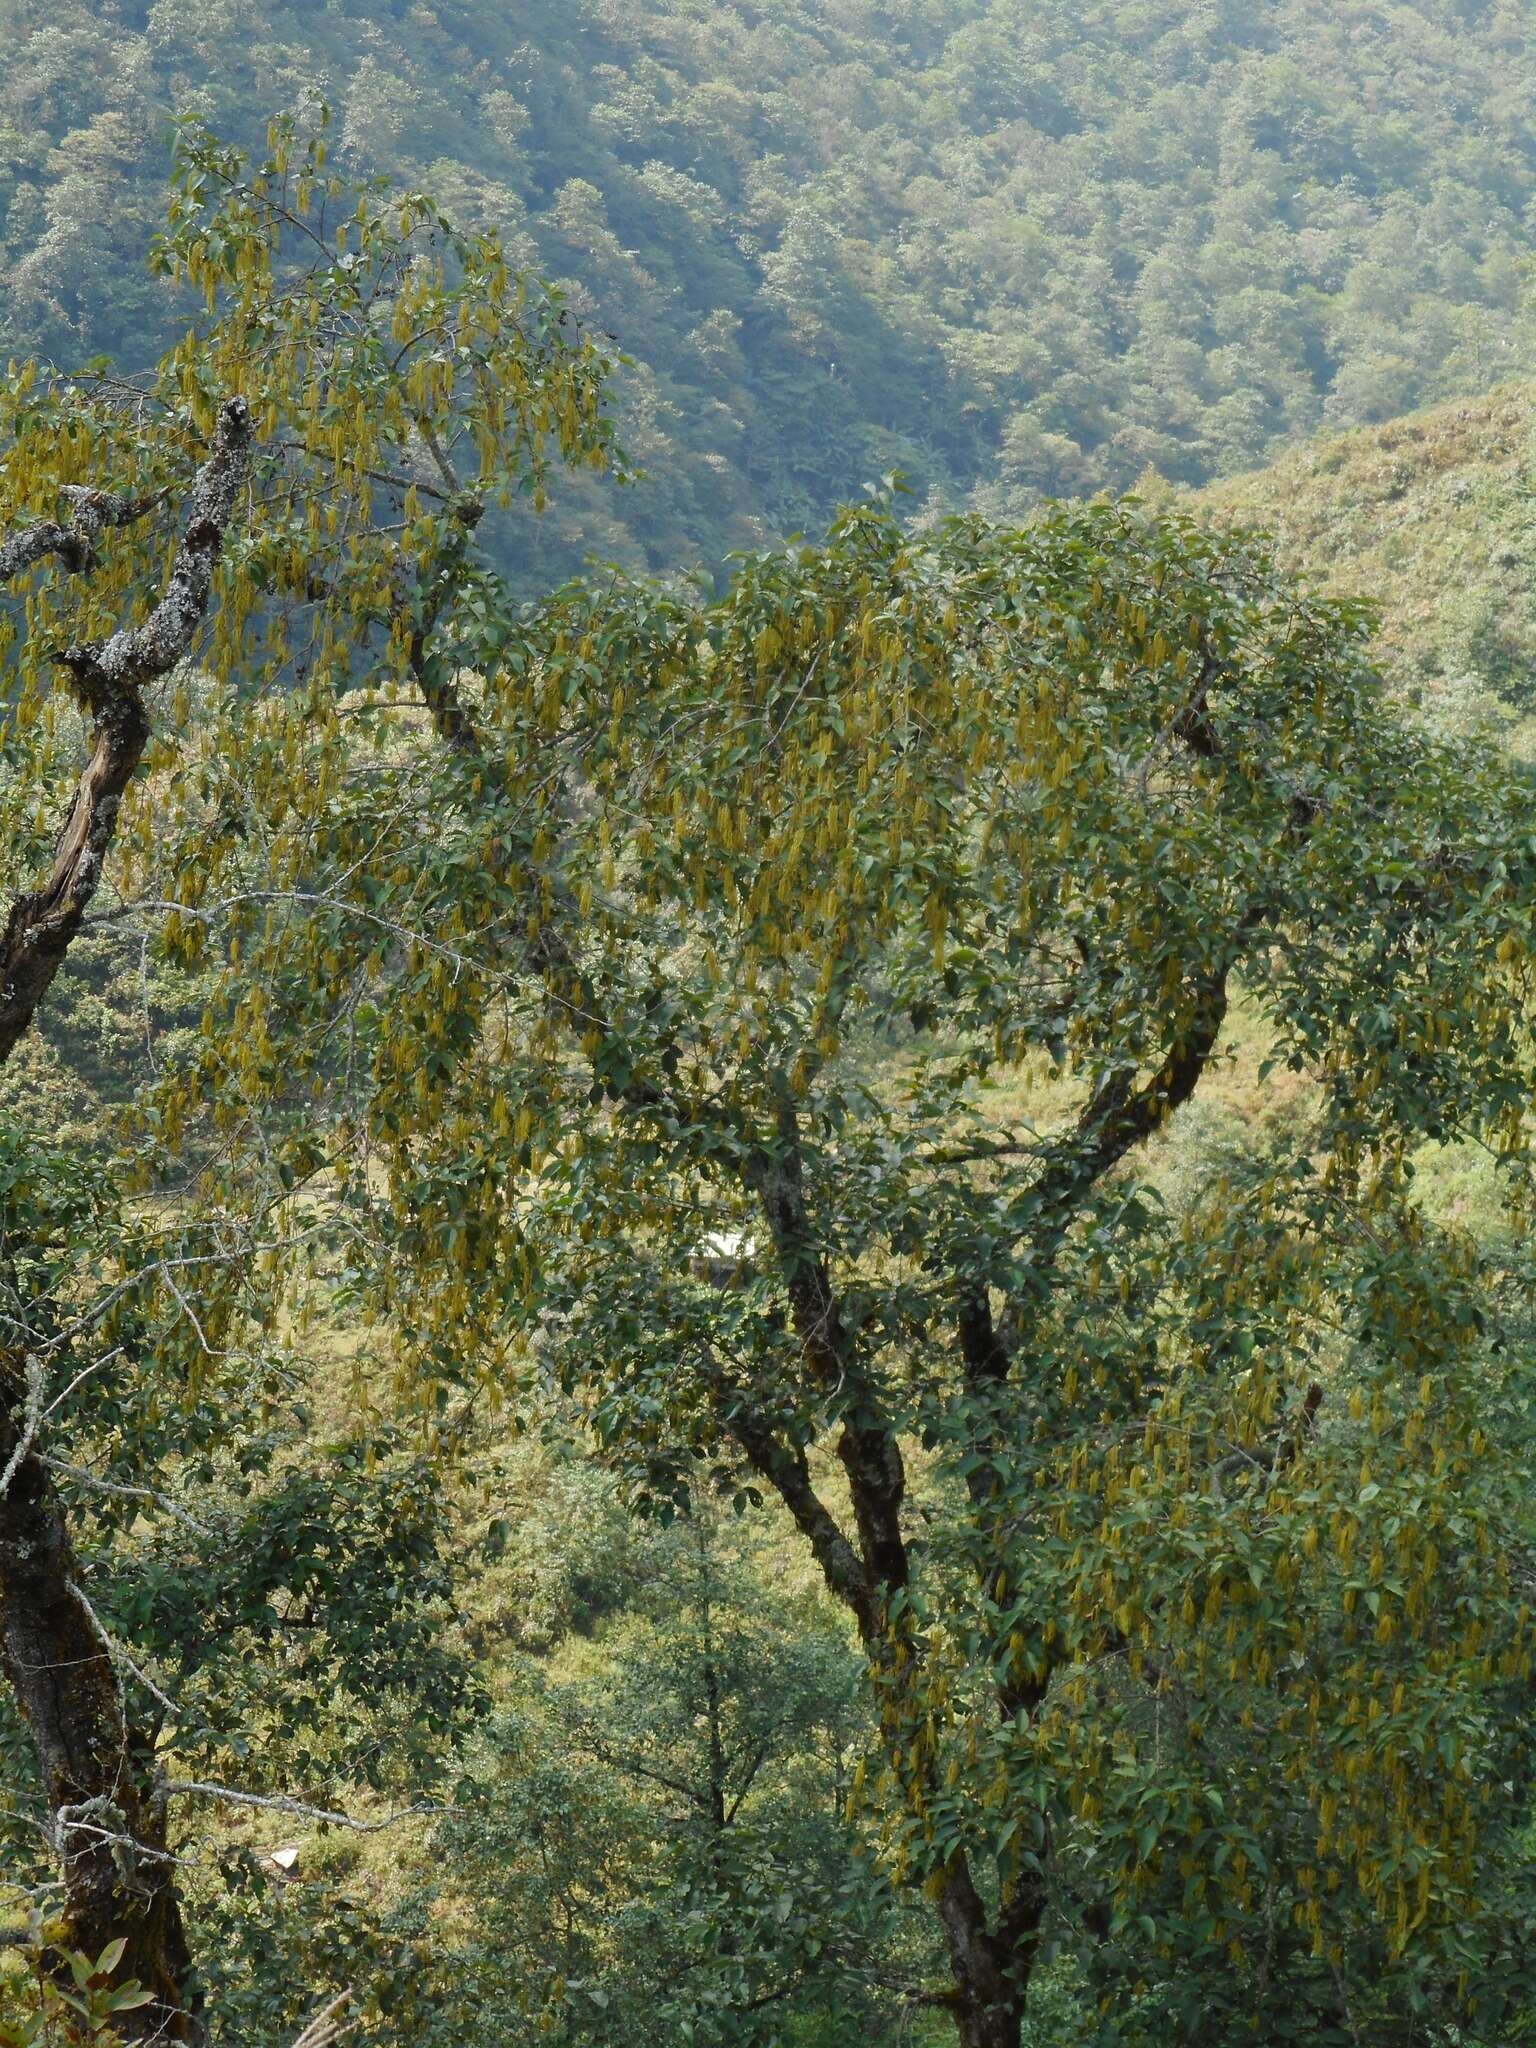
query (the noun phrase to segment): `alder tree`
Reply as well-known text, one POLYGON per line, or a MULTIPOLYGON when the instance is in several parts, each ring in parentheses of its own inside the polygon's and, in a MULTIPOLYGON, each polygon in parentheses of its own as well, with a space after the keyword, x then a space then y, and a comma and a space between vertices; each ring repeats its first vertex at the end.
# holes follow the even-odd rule
MULTIPOLYGON (((275 904, 304 897, 293 834, 254 842, 278 786, 290 777, 307 826, 324 813, 327 791, 302 786, 308 740, 352 714, 356 694, 426 663, 438 608, 466 577, 463 549, 489 504, 538 487, 549 461, 604 463, 603 363, 552 294, 512 271, 494 237, 458 235, 426 197, 343 183, 327 169, 323 127, 305 138, 277 123, 266 159, 249 164, 192 124, 181 131, 168 221, 154 267, 205 306, 152 374, 128 378, 100 362, 74 378, 14 364, 0 394, 0 651, 8 677, 2 836, 11 898, 0 942, 0 1060, 14 1055, 77 940, 117 936, 195 978, 207 930, 191 909, 233 839, 262 867, 250 897, 275 904)), ((199 1808, 218 1798, 314 1801, 314 1784, 210 1785, 207 1760, 249 1749, 229 1708, 260 1698, 242 1667, 292 1679, 290 1645, 268 1666, 255 1646, 279 1633, 271 1598, 328 1616, 334 1663, 317 1662, 309 1713, 371 1682, 363 1621, 373 1612, 381 1653, 415 1657, 423 1703, 459 1685, 418 1630, 438 1591, 426 1510, 404 1490, 368 1533, 381 1584, 364 1593, 360 1546, 346 1531, 358 1484, 342 1469, 324 1481, 333 1524, 322 1539, 297 1531, 316 1506, 292 1474, 255 1510, 224 1504, 225 1549, 196 1495, 202 1430, 254 1428, 235 1461, 243 1475, 274 1455, 260 1435, 283 1381, 276 1334, 315 1232, 251 1102, 233 1125, 165 1096, 87 1155, 54 1142, 47 1101, 5 1138, 0 1210, 0 1660, 31 1750, 16 1766, 58 1879, 32 1920, 70 1985, 71 1957, 93 1962, 129 2038, 201 2039, 196 1978, 175 1875, 199 1808), (148 1525, 194 1541, 178 1582, 199 1588, 175 1617, 164 1571, 143 1554, 119 1570, 93 1521, 93 1591, 76 1544, 82 1521, 115 1504, 121 1546, 148 1525), (184 1712, 155 1672, 180 1671, 203 1701, 184 1712), (420 1581, 417 1595, 378 1605, 403 1570, 420 1581), (131 1643, 114 1613, 136 1611, 131 1643)))

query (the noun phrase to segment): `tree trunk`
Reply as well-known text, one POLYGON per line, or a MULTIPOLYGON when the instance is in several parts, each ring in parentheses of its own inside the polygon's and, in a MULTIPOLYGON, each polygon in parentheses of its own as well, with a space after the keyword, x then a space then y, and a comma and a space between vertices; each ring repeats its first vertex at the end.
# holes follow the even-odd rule
MULTIPOLYGON (((95 1956, 120 1936, 127 1944, 113 1982, 136 1980, 154 1995, 154 2003, 118 2016, 117 2029, 127 2041, 197 2042, 202 2030, 183 2002, 189 1954, 166 1844, 164 1818, 144 1788, 146 1749, 133 1737, 113 1661, 80 1594, 77 1566, 60 1502, 41 1458, 32 1450, 21 1457, 0 1499, 0 1662, 35 1744, 54 1848, 64 1889, 63 1924, 54 1946, 95 1956)), ((22 1447, 22 1422, 14 1396, 0 1410, 0 1475, 22 1447)))
POLYGON ((1019 2048, 1040 1916, 1040 1901, 1033 1893, 1015 1900, 1000 1917, 996 1931, 989 1926, 985 1907, 964 1861, 959 1859, 946 1876, 938 1901, 956 1992, 953 2011, 962 2048, 1019 2048))
POLYGON ((962 2048, 1020 2048, 1023 2013, 1022 2005, 1009 1999, 1006 2003, 977 2004, 962 2002, 955 2010, 958 2033, 962 2048))
MULTIPOLYGON (((127 2041, 193 2042, 202 2031, 184 2002, 190 1960, 161 1810, 144 1786, 150 1748, 131 1731, 113 1659, 86 1604, 61 1502, 33 1444, 19 1358, 0 1358, 0 1664, 35 1743, 65 1900, 59 1946, 96 1957, 118 1937, 127 1944, 113 1981, 137 1980, 154 2002, 118 2016, 118 2031, 127 2041)), ((220 407, 209 452, 190 488, 186 524, 159 600, 140 625, 56 654, 91 725, 91 751, 59 833, 50 870, 37 889, 15 896, 0 928, 0 1065, 28 1030, 84 922, 116 835, 120 802, 139 766, 151 731, 142 691, 183 661, 207 612, 226 530, 236 516, 249 473, 253 423, 246 401, 234 397, 220 407)), ((0 584, 53 556, 74 574, 89 573, 102 527, 132 524, 156 503, 74 490, 79 513, 72 529, 47 520, 0 541, 0 584)))
MULTIPOLYGON (((75 696, 91 725, 91 752, 59 834, 49 874, 38 889, 15 896, 0 934, 0 1063, 9 1058, 51 986, 101 884, 106 857, 115 839, 120 801, 141 761, 151 730, 142 690, 172 672, 189 652, 208 607, 215 569, 248 472, 253 420, 244 399, 232 399, 221 407, 209 457, 197 474, 190 495, 190 516, 160 599, 143 623, 98 643, 62 649, 55 659, 72 674, 75 696)), ((47 552, 60 552, 61 529, 47 522, 0 547, 0 581, 47 552)))

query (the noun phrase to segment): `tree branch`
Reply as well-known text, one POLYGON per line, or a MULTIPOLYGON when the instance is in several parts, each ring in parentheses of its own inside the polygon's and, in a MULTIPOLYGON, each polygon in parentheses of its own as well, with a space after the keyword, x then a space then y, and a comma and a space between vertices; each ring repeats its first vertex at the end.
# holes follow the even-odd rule
POLYGON ((0 1499, 6 1494, 32 1449, 41 1422, 45 1384, 42 1362, 34 1353, 28 1352, 25 1361, 25 1396, 15 1444, 0 1473, 0 1499))
POLYGON ((84 1611, 92 1631, 114 1662, 119 1663, 150 1692, 159 1705, 174 1719, 179 1719, 181 1711, 123 1646, 106 1629, 78 1580, 70 1580, 69 1590, 84 1611))
MULTIPOLYGON (((760 1200, 788 1295, 792 1321, 804 1355, 828 1395, 860 1394, 853 1340, 843 1320, 827 1267, 814 1240, 806 1203, 798 1120, 792 1102, 780 1104, 774 1143, 757 1147, 746 1162, 745 1177, 760 1200)), ((869 1397, 852 1403, 838 1442, 838 1453, 847 1473, 860 1542, 867 1597, 880 1586, 897 1589, 908 1584, 909 1563, 901 1521, 906 1474, 897 1438, 869 1397)))
POLYGON ((0 542, 0 584, 51 557, 57 558, 71 575, 88 574, 96 563, 95 540, 103 528, 131 525, 165 500, 165 491, 130 500, 111 493, 78 486, 64 486, 59 494, 71 500, 76 508, 73 522, 67 526, 51 520, 38 521, 0 542))
POLYGON ((776 1490, 810 1547, 830 1591, 853 1612, 862 1640, 871 1643, 877 1632, 877 1608, 860 1556, 814 1488, 804 1448, 800 1444, 785 1445, 760 1413, 744 1405, 727 1414, 728 1427, 741 1445, 755 1471, 776 1490))
POLYGON ((583 1742, 596 1760, 615 1772, 645 1779, 675 1793, 708 1817, 711 1811, 710 1799, 693 1785, 639 1759, 608 1748, 588 1726, 575 1730, 576 1739, 583 1742))
MULTIPOLYGON (((1189 1022, 1152 1078, 1138 1088, 1131 1068, 1114 1069, 1098 1086, 1070 1136, 1055 1149, 1055 1157, 1035 1183, 1035 1221, 1030 1232, 1036 1253, 1032 1277, 1036 1300, 1028 1304, 1015 1295, 1008 1307, 1014 1350, 1020 1326, 1026 1327, 1047 1293, 1051 1268, 1079 1208, 1096 1186, 1138 1146, 1153 1136, 1192 1095, 1214 1054, 1227 1013, 1230 962, 1198 978, 1189 1022)), ((1245 925, 1256 921, 1256 911, 1243 920, 1245 925)))
POLYGON ((54 1473, 100 1494, 154 1505, 205 1539, 216 1540, 215 1532, 205 1524, 198 1521, 169 1496, 148 1487, 131 1485, 105 1480, 94 1474, 39 1452, 41 1463, 54 1473))
POLYGON ((361 1834, 382 1832, 410 1818, 443 1812, 442 1808, 419 1802, 372 1822, 359 1821, 344 1813, 326 1809, 289 1796, 259 1794, 210 1782, 184 1781, 168 1783, 161 1788, 162 1799, 196 1795, 235 1804, 283 1813, 361 1834))
POLYGON ((58 658, 73 675, 77 692, 92 721, 92 750, 58 840, 51 872, 39 890, 15 897, 0 938, 0 1063, 7 1059, 30 1024, 81 925, 100 882, 105 857, 115 835, 118 805, 143 755, 150 729, 141 693, 144 685, 171 672, 186 655, 208 606, 214 568, 248 468, 252 423, 245 401, 234 398, 221 408, 211 451, 192 487, 188 522, 161 599, 140 627, 122 629, 102 644, 65 649, 58 658))
POLYGON ((347 2017, 345 2009, 352 2001, 354 1992, 349 1988, 341 1993, 314 2015, 294 2042, 291 2048, 328 2048, 348 2034, 354 2032, 361 2023, 360 2016, 347 2017))

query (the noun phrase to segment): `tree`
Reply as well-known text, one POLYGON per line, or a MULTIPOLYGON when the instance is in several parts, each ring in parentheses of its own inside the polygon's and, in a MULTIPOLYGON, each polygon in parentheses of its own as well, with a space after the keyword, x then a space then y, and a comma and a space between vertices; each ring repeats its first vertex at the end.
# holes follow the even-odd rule
MULTIPOLYGON (((1530 858, 1519 790, 1496 764, 1422 740, 1393 720, 1365 654, 1367 616, 1278 579, 1259 544, 1121 506, 1055 514, 1013 533, 961 522, 916 539, 878 505, 848 513, 827 542, 747 559, 724 598, 699 607, 650 589, 573 589, 525 616, 461 617, 455 650, 422 687, 441 747, 402 747, 370 794, 436 779, 431 859, 407 864, 420 939, 409 975, 341 916, 269 928, 241 953, 267 1031, 311 1043, 310 1076, 342 1007, 355 1037, 341 1119, 356 1149, 338 1196, 362 1216, 389 1209, 372 1284, 417 1372, 558 1375, 642 1503, 682 1500, 700 1463, 785 1508, 863 1644, 880 1735, 859 1794, 895 1877, 933 1900, 953 1979, 920 1995, 951 2010, 965 2048, 1015 2048, 1039 1962, 1063 1944, 1172 1957, 1210 1978, 1247 1970, 1254 2027, 1305 1997, 1345 2039, 1357 1990, 1445 2025, 1522 1979, 1508 1893, 1529 1668, 1515 1466, 1485 1425, 1509 1358, 1478 1256, 1414 1205, 1413 1148, 1476 1133, 1520 1176, 1530 858), (1273 1066, 1306 1077, 1274 1148, 1175 1205, 1157 1192, 1163 1129, 1222 1069, 1235 999, 1273 1066), (732 1233, 740 1283, 721 1287, 701 1246, 732 1233), (326 1007, 311 970, 322 945, 335 957, 326 1007)), ((243 1095, 264 1085, 259 1049, 226 1085, 243 1095)))
POLYGON ((880 1985, 891 1980, 894 1915, 889 1889, 855 1857, 843 1808, 848 1769, 863 1737, 857 1662, 836 1619, 815 1601, 770 1590, 717 1509, 701 1497, 671 1527, 645 1532, 633 1605, 552 1677, 532 1671, 492 1728, 476 1794, 438 1829, 444 1902, 467 1901, 471 1937, 444 1965, 442 2035, 458 2040, 489 2014, 506 2037, 521 2022, 529 2039, 602 2042, 648 2029, 665 2040, 765 2044, 879 2025, 880 1985))
MULTIPOLYGON (((326 172, 323 131, 302 142, 279 123, 266 158, 252 166, 193 127, 183 133, 161 271, 206 295, 208 310, 148 380, 127 383, 100 365, 80 381, 15 370, 0 400, 0 580, 24 596, 0 617, 0 649, 9 665, 5 841, 15 889, 0 944, 0 1060, 13 1055, 88 919, 125 922, 124 887, 157 844, 165 792, 209 791, 208 762, 225 754, 258 783, 282 761, 286 733, 332 723, 371 634, 386 664, 421 668, 485 500, 537 489, 552 451, 573 462, 605 460, 601 358, 567 326, 561 304, 510 271, 494 237, 460 237, 425 197, 344 186, 326 172)), ((294 1177, 268 1182, 221 1135, 167 1201, 124 1215, 124 1196, 163 1171, 176 1126, 162 1119, 104 1184, 32 1130, 7 1141, 4 1228, 5 1351, 0 1381, 0 1660, 34 1749, 65 1903, 49 1929, 58 1950, 113 1955, 108 1987, 134 1981, 149 1995, 119 2022, 133 2038, 193 2038, 191 1964, 175 1888, 168 1784, 138 1705, 165 1697, 88 1599, 52 1452, 78 1381, 102 1373, 130 1410, 135 1378, 200 1388, 251 1334, 270 1330, 276 1296, 261 1286, 262 1235, 303 1240, 288 1202, 294 1177)), ((246 806, 219 819, 202 813, 186 864, 207 866, 220 832, 242 832, 246 806)), ((147 914, 167 916, 171 956, 195 967, 197 928, 178 936, 174 875, 147 914)), ((277 865, 264 892, 279 901, 297 879, 277 865)), ((141 1471, 127 1494, 164 1500, 141 1471)))

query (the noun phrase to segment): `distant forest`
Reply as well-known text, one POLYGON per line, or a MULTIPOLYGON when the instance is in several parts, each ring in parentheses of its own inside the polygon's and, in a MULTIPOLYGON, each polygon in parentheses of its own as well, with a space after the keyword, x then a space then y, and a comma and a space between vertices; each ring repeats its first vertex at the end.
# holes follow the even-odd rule
POLYGON ((1536 62, 1524 0, 1086 0, 1070 9, 1046 0, 340 0, 294 7, 268 0, 0 0, 1 353, 148 361, 174 329, 176 309, 141 261, 159 216, 172 110, 198 110, 232 136, 255 141, 269 112, 323 95, 349 172, 375 168, 430 188, 462 222, 498 225, 520 261, 567 284, 573 310, 632 359, 618 386, 622 439, 646 476, 634 493, 569 485, 550 519, 517 534, 518 577, 531 588, 595 555, 664 570, 817 523, 866 481, 899 467, 923 500, 1011 514, 1038 496, 1128 487, 1149 470, 1188 484, 1257 464, 1323 426, 1377 421, 1532 366, 1528 248, 1536 186, 1536 62))

